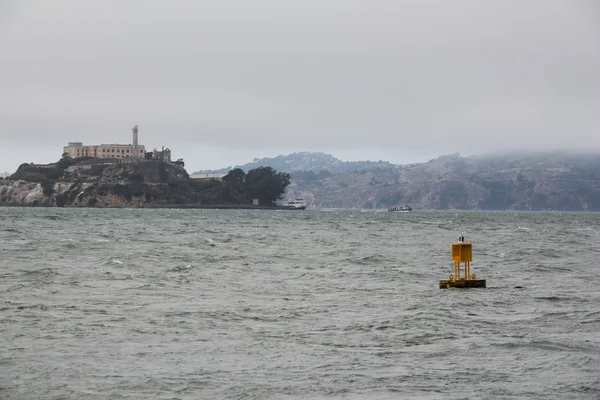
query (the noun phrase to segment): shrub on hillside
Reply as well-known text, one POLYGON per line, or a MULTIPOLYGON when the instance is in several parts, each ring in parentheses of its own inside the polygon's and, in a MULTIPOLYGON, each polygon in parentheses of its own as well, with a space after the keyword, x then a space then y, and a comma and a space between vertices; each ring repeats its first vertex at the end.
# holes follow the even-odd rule
POLYGON ((52 180, 44 180, 41 185, 42 185, 44 195, 48 196, 49 198, 54 192, 54 186, 55 182, 52 180))
POLYGON ((90 169, 89 175, 92 176, 101 176, 104 170, 104 167, 105 166, 97 164, 99 165, 93 165, 90 169))
POLYGON ((143 182, 144 179, 140 173, 134 173, 129 175, 129 179, 133 182, 143 182))
POLYGON ((137 182, 132 182, 130 185, 130 192, 132 196, 139 197, 144 195, 145 193, 145 187, 143 183, 137 182))
POLYGON ((47 179, 58 179, 62 176, 63 172, 60 168, 56 167, 51 167, 53 168, 47 168, 47 171, 45 171, 45 175, 47 179))
POLYGON ((56 206, 60 207, 64 207, 67 203, 68 199, 68 196, 64 193, 62 193, 56 196, 56 206))
POLYGON ((75 164, 75 160, 69 157, 63 157, 57 164, 58 168, 62 169, 62 170, 66 169, 70 166, 75 164))
POLYGON ((22 180, 30 182, 36 182, 41 183, 47 180, 54 180, 58 179, 62 176, 63 170, 55 166, 36 166, 28 164, 22 164, 19 168, 9 179, 16 180, 22 180))

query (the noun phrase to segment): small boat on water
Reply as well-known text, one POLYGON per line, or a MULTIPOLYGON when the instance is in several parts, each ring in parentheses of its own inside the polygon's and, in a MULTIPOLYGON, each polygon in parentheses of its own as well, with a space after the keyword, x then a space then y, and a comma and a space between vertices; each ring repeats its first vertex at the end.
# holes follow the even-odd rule
POLYGON ((412 208, 408 205, 403 205, 405 206, 401 207, 396 206, 388 209, 389 212, 408 212, 412 211, 412 208))
POLYGON ((305 210, 307 205, 306 201, 304 199, 298 198, 291 201, 279 205, 279 207, 292 210, 305 210))

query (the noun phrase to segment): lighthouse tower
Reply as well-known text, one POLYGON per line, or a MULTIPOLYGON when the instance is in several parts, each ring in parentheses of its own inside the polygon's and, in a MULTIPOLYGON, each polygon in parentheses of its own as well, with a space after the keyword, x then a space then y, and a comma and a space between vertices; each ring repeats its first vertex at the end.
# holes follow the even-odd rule
POLYGON ((132 130, 133 132, 133 143, 132 141, 135 157, 140 157, 138 142, 138 126, 139 125, 135 124, 132 130))

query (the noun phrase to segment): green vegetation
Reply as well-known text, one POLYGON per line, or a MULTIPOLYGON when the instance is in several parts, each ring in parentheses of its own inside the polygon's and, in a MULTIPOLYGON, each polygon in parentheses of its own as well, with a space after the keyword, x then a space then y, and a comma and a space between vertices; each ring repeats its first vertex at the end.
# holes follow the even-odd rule
POLYGON ((230 171, 227 175, 222 178, 222 181, 226 183, 237 182, 242 183, 244 182, 246 178, 246 174, 243 170, 239 168, 235 168, 230 171))
POLYGON ((295 181, 314 181, 323 179, 333 176, 328 170, 321 170, 318 174, 313 171, 302 171, 293 171, 291 174, 291 179, 295 181))
POLYGON ((260 167, 246 172, 238 168, 231 170, 221 181, 215 180, 193 181, 192 188, 198 197, 198 201, 203 204, 228 204, 251 205, 254 199, 258 199, 260 205, 267 206, 275 205, 277 200, 281 199, 286 189, 290 182, 290 175, 286 173, 279 173, 274 169, 270 167, 260 167))
POLYGON ((67 156, 65 157, 63 157, 57 164, 58 167, 63 170, 68 168, 70 166, 75 164, 76 160, 71 158, 67 156))
POLYGON ((287 187, 290 183, 290 174, 286 173, 277 173, 272 167, 259 167, 248 172, 245 177, 244 181, 245 187, 246 197, 250 202, 254 199, 258 199, 260 205, 275 205, 276 201, 281 199, 287 187))
POLYGON ((143 182, 144 179, 140 173, 133 173, 129 175, 129 179, 134 182, 143 182))
POLYGON ((104 170, 104 166, 100 164, 98 164, 92 166, 89 173, 92 176, 101 176, 104 170))
POLYGON ((22 164, 14 174, 10 176, 10 180, 23 180, 25 181, 41 183, 47 180, 54 180, 58 179, 62 176, 63 170, 54 165, 46 166, 38 166, 27 164, 22 164))
POLYGON ((52 180, 46 180, 42 182, 43 193, 47 196, 50 197, 54 192, 54 186, 55 182, 52 180))
POLYGON ((57 207, 64 207, 67 203, 69 199, 68 195, 64 193, 63 193, 56 196, 55 203, 57 207))

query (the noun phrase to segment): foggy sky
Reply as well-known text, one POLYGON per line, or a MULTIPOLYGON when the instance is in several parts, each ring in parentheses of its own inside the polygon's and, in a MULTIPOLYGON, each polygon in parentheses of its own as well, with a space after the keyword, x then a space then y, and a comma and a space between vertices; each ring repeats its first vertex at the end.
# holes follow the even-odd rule
POLYGON ((21 162, 56 162, 68 141, 81 141, 85 144, 131 143, 131 126, 140 124, 140 143, 149 148, 164 146, 172 148, 174 158, 184 158, 188 171, 241 164, 256 158, 303 150, 324 151, 344 160, 388 160, 397 164, 421 161, 457 151, 464 155, 483 152, 522 149, 567 149, 600 151, 600 3, 593 0, 411 0, 251 0, 179 1, 77 0, 0 0, 0 172, 14 171, 21 162))

